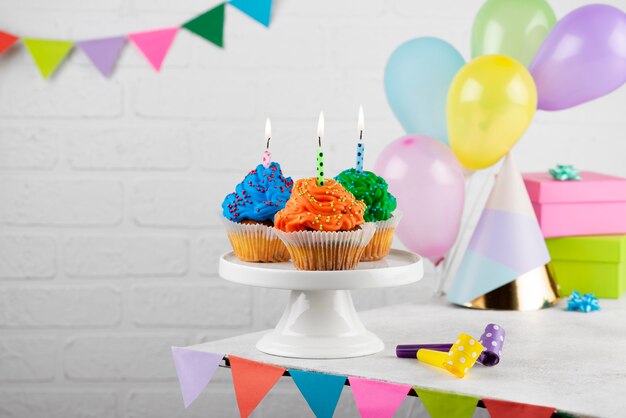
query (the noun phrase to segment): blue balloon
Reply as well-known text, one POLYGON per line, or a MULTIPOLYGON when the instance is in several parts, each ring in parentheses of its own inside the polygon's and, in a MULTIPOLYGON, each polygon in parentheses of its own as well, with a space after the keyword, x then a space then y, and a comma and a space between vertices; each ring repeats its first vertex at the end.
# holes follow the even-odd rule
POLYGON ((446 117, 446 106, 448 89, 457 72, 464 66, 465 61, 457 49, 445 41, 437 38, 423 37, 407 41, 401 45, 393 52, 386 65, 384 80, 385 91, 390 106, 407 134, 420 134, 435 138, 447 144, 448 140, 446 117))

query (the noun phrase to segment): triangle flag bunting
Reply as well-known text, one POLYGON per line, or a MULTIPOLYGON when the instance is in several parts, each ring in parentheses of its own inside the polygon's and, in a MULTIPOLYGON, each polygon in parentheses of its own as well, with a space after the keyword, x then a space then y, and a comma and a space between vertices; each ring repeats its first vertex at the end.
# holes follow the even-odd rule
POLYGON ((550 262, 550 257, 520 173, 510 153, 505 159, 456 275, 447 298, 453 303, 462 305, 511 282, 523 275, 550 262))
POLYGON ((179 28, 175 27, 176 28, 171 28, 156 30, 134 33, 128 35, 128 39, 134 44, 145 57, 156 71, 159 71, 167 53, 171 46, 177 33, 179 28))
POLYGON ((506 418, 510 417, 523 418, 550 418, 555 411, 555 407, 549 407, 520 403, 491 399, 483 399, 482 400, 490 414, 491 418, 506 418))
POLYGON ((284 373, 286 369, 276 366, 257 362, 230 355, 229 360, 232 372, 233 384, 241 418, 247 418, 263 399, 284 373))
POLYGON ((121 37, 116 37, 92 40, 80 41, 76 43, 77 47, 83 51, 104 77, 108 77, 111 73, 115 64, 126 41, 126 37, 120 36, 121 37))
POLYGON ((0 54, 4 53, 7 50, 16 43, 19 39, 19 37, 3 31, 0 31, 0 54))
POLYGON ((265 26, 269 27, 271 18, 272 0, 231 0, 229 4, 265 26))
POLYGON ((222 48, 223 46, 224 18, 225 12, 225 3, 223 3, 206 12, 184 23, 182 27, 222 48))
POLYGON ((185 409, 198 397, 210 381, 218 368, 224 356, 223 354, 205 352, 177 347, 172 347, 172 353, 180 385, 185 409))
POLYGON ((429 414, 431 418, 446 418, 450 417, 461 418, 472 418, 480 398, 471 396, 461 395, 414 387, 415 390, 429 414))
POLYGON ((39 70, 43 78, 47 79, 56 69, 65 58, 71 50, 74 44, 72 41, 63 41, 39 39, 28 38, 24 38, 24 42, 28 50, 39 70))
POLYGON ((306 401, 317 418, 332 418, 340 396, 346 381, 346 377, 298 370, 291 370, 290 368, 289 372, 294 382, 297 386, 306 401))
POLYGON ((555 418, 576 418, 576 416, 572 415, 572 414, 557 410, 554 415, 555 418))
POLYGON ((404 400, 411 389, 411 385, 405 385, 365 379, 353 377, 348 377, 350 384, 357 407, 362 418, 391 418, 404 400))

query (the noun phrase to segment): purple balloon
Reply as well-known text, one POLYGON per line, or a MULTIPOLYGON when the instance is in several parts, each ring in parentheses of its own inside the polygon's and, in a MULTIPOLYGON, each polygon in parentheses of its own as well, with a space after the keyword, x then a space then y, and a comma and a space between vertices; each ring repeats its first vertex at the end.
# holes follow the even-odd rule
POLYGON ((458 234, 464 205, 465 184, 463 170, 453 153, 446 145, 435 139, 420 135, 409 135, 398 139, 387 146, 378 157, 375 167, 375 172, 387 180, 390 192, 397 198, 398 207, 403 213, 403 217, 396 231, 399 238, 409 249, 437 263, 448 251, 454 243, 458 234))
POLYGON ((529 69, 534 78, 538 92, 538 108, 545 110, 561 110, 575 106, 603 96, 615 90, 626 82, 626 14, 617 8, 608 5, 596 4, 579 8, 571 12, 556 24, 539 49, 530 65, 529 69))

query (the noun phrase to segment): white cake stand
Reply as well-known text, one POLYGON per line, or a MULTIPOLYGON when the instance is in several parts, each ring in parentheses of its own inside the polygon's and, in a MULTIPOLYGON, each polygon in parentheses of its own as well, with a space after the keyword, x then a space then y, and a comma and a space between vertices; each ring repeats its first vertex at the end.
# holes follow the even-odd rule
POLYGON ((407 251, 393 250, 383 261, 361 262, 356 270, 342 271, 297 271, 291 262, 279 263, 252 263, 240 261, 231 251, 220 258, 219 275, 229 281, 251 286, 291 290, 289 302, 277 326, 259 340, 256 346, 262 352, 279 356, 301 358, 343 358, 363 356, 381 351, 385 346, 378 337, 366 329, 358 317, 350 293, 350 289, 378 288, 404 285, 419 281, 423 276, 423 261, 418 255, 407 251))

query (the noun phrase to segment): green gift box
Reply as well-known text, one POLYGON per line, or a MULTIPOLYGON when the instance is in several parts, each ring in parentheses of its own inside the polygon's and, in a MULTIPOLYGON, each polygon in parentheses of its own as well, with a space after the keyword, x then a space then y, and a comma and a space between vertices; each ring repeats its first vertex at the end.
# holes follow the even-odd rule
POLYGON ((560 289, 560 296, 567 296, 575 289, 582 294, 591 293, 600 298, 619 298, 626 289, 626 235, 603 235, 601 236, 582 236, 545 239, 552 259, 549 265, 550 270, 560 289))

